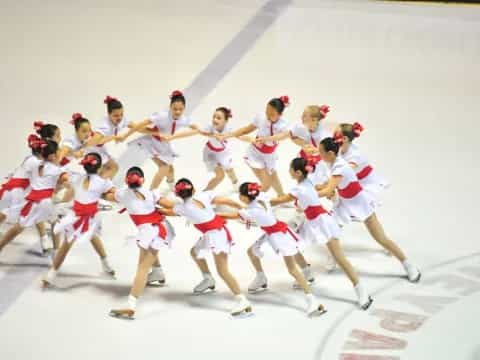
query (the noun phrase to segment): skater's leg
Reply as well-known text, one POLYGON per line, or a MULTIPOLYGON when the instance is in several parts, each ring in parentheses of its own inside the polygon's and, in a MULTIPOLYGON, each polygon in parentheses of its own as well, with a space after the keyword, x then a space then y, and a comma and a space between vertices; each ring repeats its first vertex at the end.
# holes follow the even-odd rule
POLYGON ((343 249, 338 239, 333 238, 328 241, 327 246, 330 252, 335 259, 335 260, 350 280, 354 286, 359 282, 358 277, 350 262, 345 256, 343 249))
POLYGON ((401 249, 391 240, 387 236, 384 230, 375 213, 374 213, 364 222, 368 230, 371 235, 380 245, 386 249, 396 257, 399 261, 403 263, 405 261, 406 257, 401 249))
POLYGON ((130 295, 138 299, 138 298, 142 293, 146 285, 148 272, 154 263, 157 255, 157 251, 152 249, 146 250, 140 247, 140 253, 139 260, 137 268, 137 272, 130 293, 130 295))
POLYGON ((230 272, 228 266, 228 255, 224 253, 220 253, 218 254, 214 254, 214 257, 217 271, 219 275, 224 281, 234 295, 238 295, 241 293, 240 288, 237 281, 230 272))
POLYGON ((301 252, 298 252, 294 257, 297 264, 303 269, 309 266, 309 264, 306 260, 304 256, 301 252))
POLYGON ((255 176, 256 176, 260 183, 262 187, 262 191, 266 192, 270 189, 271 185, 271 178, 266 169, 259 169, 251 168, 255 176))
POLYGON ((192 258, 195 262, 202 273, 203 274, 210 274, 210 271, 207 263, 205 259, 201 259, 197 257, 195 248, 193 246, 190 251, 191 256, 192 258))
POLYGON ((155 255, 155 260, 153 264, 153 267, 161 267, 161 263, 160 262, 158 252, 156 256, 155 255))
POLYGON ((105 251, 103 243, 101 239, 96 235, 93 235, 91 239, 91 243, 94 249, 101 259, 103 259, 107 257, 106 251, 105 251))
POLYGON ((248 248, 247 253, 251 262, 253 266, 257 272, 262 272, 263 274, 263 268, 261 262, 261 260, 254 254, 253 250, 253 246, 252 246, 248 248))
POLYGON ((39 223, 38 222, 35 226, 37 230, 40 237, 42 237, 46 235, 45 223, 43 222, 39 223))
POLYGON ((235 170, 233 168, 225 171, 232 183, 234 185, 238 183, 238 179, 236 175, 235 170))
POLYGON ((212 190, 222 182, 225 176, 225 172, 224 171, 221 167, 217 166, 215 169, 215 177, 210 180, 205 190, 212 190))
POLYGON ((0 241, 0 251, 11 241, 23 231, 24 229, 20 224, 16 224, 13 226, 5 233, 0 241))
POLYGON ((306 294, 310 294, 311 290, 309 285, 301 271, 298 268, 294 256, 284 256, 284 261, 289 273, 296 281, 304 291, 306 294))
POLYGON ((175 173, 173 165, 169 165, 168 172, 166 176, 167 178, 167 182, 171 183, 175 181, 175 173))
POLYGON ((271 175, 270 173, 271 184, 278 196, 282 196, 285 194, 279 177, 277 172, 275 171, 273 171, 271 175))
POLYGON ((64 240, 61 244, 60 247, 56 253, 52 263, 52 269, 57 272, 59 268, 60 268, 64 261, 67 255, 72 247, 74 243, 74 241, 70 242, 65 239, 64 240))
POLYGON ((5 215, 2 213, 0 213, 0 224, 2 224, 6 219, 6 215, 5 215))
POLYGON ((151 187, 151 191, 157 189, 160 185, 164 177, 168 174, 170 167, 171 166, 167 164, 159 159, 155 158, 153 158, 154 163, 157 165, 158 169, 152 181, 151 187))

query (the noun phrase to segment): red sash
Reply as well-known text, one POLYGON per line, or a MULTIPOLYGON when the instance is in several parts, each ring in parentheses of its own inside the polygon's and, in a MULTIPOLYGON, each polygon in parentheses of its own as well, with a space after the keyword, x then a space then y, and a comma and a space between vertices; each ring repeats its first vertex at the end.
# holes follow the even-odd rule
POLYGON ((166 239, 167 233, 166 229, 162 223, 164 216, 157 211, 153 211, 152 213, 148 214, 130 214, 130 217, 136 226, 139 226, 145 224, 150 224, 158 226, 159 231, 158 234, 162 239, 166 239))
POLYGON ((34 203, 37 203, 45 199, 51 198, 54 192, 54 189, 48 189, 36 190, 32 189, 30 193, 24 198, 28 201, 25 205, 21 210, 20 216, 25 217, 29 214, 34 203))
POLYGON ((61 161, 60 160, 60 165, 63 166, 64 166, 70 163, 70 161, 67 157, 63 157, 61 161))
POLYGON ((221 152, 225 150, 225 145, 222 146, 224 147, 215 147, 214 144, 213 146, 209 140, 206 144, 209 149, 214 152, 221 152))
POLYGON ((365 167, 362 170, 356 174, 358 179, 361 180, 367 177, 373 171, 373 167, 369 165, 365 167))
POLYGON ((313 165, 316 165, 322 160, 320 155, 309 155, 303 150, 301 150, 299 154, 300 156, 301 157, 306 160, 311 160, 313 161, 313 165))
POLYGON ((215 215, 215 217, 211 220, 207 222, 198 224, 194 224, 195 228, 196 228, 201 232, 204 234, 209 231, 214 230, 219 230, 223 228, 226 232, 228 241, 231 242, 233 241, 231 234, 229 230, 226 226, 226 220, 221 217, 217 215, 215 215))
POLYGON ((0 191, 0 199, 2 198, 5 191, 9 191, 18 188, 22 188, 25 190, 30 184, 30 183, 29 179, 19 178, 10 178, 6 183, 1 186, 0 191))
POLYGON ((273 153, 276 149, 278 145, 279 144, 270 145, 272 146, 264 144, 260 145, 254 145, 256 149, 265 154, 269 154, 273 153))
POLYGON ((286 223, 277 220, 277 222, 273 225, 269 226, 261 227, 264 232, 269 235, 280 232, 284 234, 288 232, 297 242, 299 240, 295 233, 290 229, 286 223))
POLYGON ((343 189, 338 189, 338 192, 340 196, 346 199, 350 199, 355 197, 357 195, 362 191, 362 187, 358 181, 353 181, 355 182, 351 182, 348 186, 343 189))
POLYGON ((328 214, 328 212, 320 205, 314 205, 316 206, 311 206, 307 207, 304 211, 305 215, 308 220, 313 220, 317 218, 319 216, 323 214, 328 214))
POLYGON ((98 202, 91 203, 87 204, 83 204, 74 200, 73 210, 75 214, 79 219, 72 225, 76 231, 81 225, 81 233, 86 233, 89 229, 89 220, 95 216, 98 211, 98 202))

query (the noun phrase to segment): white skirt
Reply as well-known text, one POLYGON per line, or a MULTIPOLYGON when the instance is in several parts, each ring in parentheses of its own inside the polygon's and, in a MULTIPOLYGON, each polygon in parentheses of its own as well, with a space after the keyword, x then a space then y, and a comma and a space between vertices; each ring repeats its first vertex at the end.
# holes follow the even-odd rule
POLYGON ((334 215, 338 223, 342 225, 345 225, 352 221, 358 221, 363 222, 371 216, 375 212, 375 208, 376 204, 375 199, 371 194, 363 190, 361 192, 351 199, 347 199, 337 196, 337 200, 334 206, 334 215))
MULTIPOLYGON (((54 220, 55 211, 53 203, 51 198, 40 200, 40 202, 33 203, 31 210, 26 217, 20 216, 18 223, 23 227, 30 227, 43 222, 50 221, 54 220)), ((23 204, 19 205, 18 208, 14 210, 20 212, 23 207, 28 203, 24 200, 23 204)))
POLYGON ((207 255, 211 253, 217 254, 221 253, 230 254, 233 243, 228 240, 227 233, 223 228, 219 230, 211 230, 207 232, 195 243, 194 248, 197 258, 206 258, 207 255))
POLYGON ((153 158, 157 158, 169 165, 173 165, 174 159, 179 155, 174 152, 172 145, 168 142, 156 140, 156 139, 149 135, 146 135, 128 143, 128 146, 135 146, 141 149, 147 153, 149 157, 153 158))
POLYGON ((276 171, 276 167, 278 158, 278 156, 275 152, 268 154, 263 153, 258 150, 254 145, 250 145, 247 149, 244 159, 248 166, 254 169, 266 169, 269 174, 271 174, 276 171))
POLYGON ((294 256, 305 247, 299 237, 298 241, 289 233, 283 233, 279 232, 268 235, 268 234, 261 235, 254 244, 252 249, 255 256, 261 259, 264 255, 272 250, 275 254, 283 256, 294 256))
POLYGON ((85 242, 90 241, 94 235, 101 236, 101 228, 102 228, 100 215, 98 213, 93 217, 89 219, 89 229, 83 233, 81 231, 82 227, 81 225, 78 229, 74 229, 73 224, 79 219, 73 211, 69 211, 54 227, 53 234, 64 234, 67 241, 71 242, 75 241, 81 243, 85 242))
POLYGON ((363 189, 374 198, 376 203, 379 205, 380 201, 379 197, 381 192, 390 186, 389 182, 381 177, 377 173, 374 169, 368 176, 359 181, 363 189))
POLYGON ((30 187, 25 190, 21 188, 17 188, 7 191, 5 191, 1 200, 0 201, 0 213, 6 216, 6 222, 10 224, 14 224, 18 222, 20 214, 21 208, 17 205, 24 202, 26 196, 30 190, 30 187))
POLYGON ((298 232, 301 238, 304 239, 305 243, 309 245, 314 244, 320 244, 324 245, 329 241, 334 238, 339 239, 341 234, 341 230, 336 220, 332 215, 327 213, 317 216, 315 219, 311 220, 306 219, 299 227, 298 232))
POLYGON ((171 248, 173 244, 173 240, 175 236, 175 232, 173 227, 169 221, 165 219, 162 222, 166 230, 167 234, 165 239, 161 238, 159 234, 158 226, 151 224, 143 224, 137 227, 138 231, 136 235, 136 239, 137 245, 146 250, 150 248, 155 250, 159 250, 163 247, 171 248))
POLYGON ((203 160, 205 164, 208 171, 214 171, 216 167, 220 167, 224 170, 228 170, 232 169, 233 161, 231 151, 227 149, 223 151, 219 152, 213 151, 206 146, 205 145, 203 152, 203 160))

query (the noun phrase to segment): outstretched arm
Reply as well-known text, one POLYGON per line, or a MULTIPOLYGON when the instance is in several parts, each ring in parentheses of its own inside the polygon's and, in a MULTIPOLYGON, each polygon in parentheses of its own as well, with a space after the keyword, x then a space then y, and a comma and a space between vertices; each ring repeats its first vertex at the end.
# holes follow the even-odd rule
POLYGON ((218 205, 224 205, 237 209, 242 209, 243 207, 242 205, 228 198, 222 197, 215 197, 212 201, 213 204, 218 205))
POLYGON ((232 212, 226 213, 227 212, 223 213, 217 213, 217 215, 225 219, 239 219, 240 217, 239 213, 237 212, 232 212))
POLYGON ((272 198, 270 202, 271 206, 276 206, 281 204, 290 202, 296 200, 294 199, 296 198, 289 194, 286 194, 273 199, 272 198))
POLYGON ((256 130, 257 128, 254 124, 250 124, 246 126, 238 129, 229 133, 220 135, 216 135, 219 140, 225 140, 229 138, 235 137, 239 137, 245 135, 246 135, 256 130))
POLYGON ((331 197, 334 195, 335 191, 343 176, 335 175, 329 179, 328 183, 319 190, 317 192, 320 198, 321 197, 331 197))

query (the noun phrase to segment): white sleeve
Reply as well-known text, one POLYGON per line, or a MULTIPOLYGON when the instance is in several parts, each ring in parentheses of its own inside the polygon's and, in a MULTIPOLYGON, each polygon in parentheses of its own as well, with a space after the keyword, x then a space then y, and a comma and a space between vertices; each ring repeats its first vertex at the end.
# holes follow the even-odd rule
POLYGON ((277 132, 283 132, 289 130, 289 124, 286 120, 282 119, 279 121, 276 128, 277 132))
POLYGON ((173 207, 173 211, 177 214, 181 216, 185 216, 184 205, 183 203, 178 203, 180 204, 177 204, 173 207))
POLYGON ((263 120, 264 120, 262 116, 260 115, 256 115, 253 119, 251 124, 257 127, 257 128, 261 127, 263 120))
POLYGON ((297 199, 299 198, 301 191, 300 187, 298 186, 294 186, 294 187, 290 189, 289 194, 297 199))
POLYGON ((238 213, 242 220, 247 221, 254 221, 254 220, 248 209, 242 209, 238 211, 238 213))
POLYGON ((210 124, 205 125, 201 130, 202 130, 202 131, 210 134, 214 132, 213 130, 213 126, 210 124))
POLYGON ((102 134, 103 136, 107 136, 111 135, 111 126, 107 123, 108 119, 106 121, 105 119, 101 121, 100 125, 98 125, 93 129, 95 133, 96 132, 102 134))
POLYGON ((305 135, 305 129, 303 125, 301 124, 295 123, 297 124, 292 125, 290 129, 290 132, 292 136, 304 139, 305 135))
POLYGON ((158 189, 152 191, 154 202, 156 203, 162 198, 161 191, 158 189))
POLYGON ((123 201, 126 189, 119 189, 115 192, 114 196, 115 200, 120 203, 123 203, 123 201))
POLYGON ((77 147, 77 145, 74 139, 70 137, 63 140, 62 145, 63 146, 65 146, 73 150, 77 147))
POLYGON ((331 175, 334 176, 343 176, 343 166, 341 165, 336 165, 332 167, 331 171, 331 175))
POLYGON ((40 165, 41 162, 42 161, 37 158, 33 156, 25 160, 25 161, 22 166, 25 171, 29 173, 30 173, 40 165))
POLYGON ((105 193, 109 191, 113 188, 114 188, 114 185, 112 181, 108 179, 106 180, 105 180, 103 188, 102 193, 105 193))

